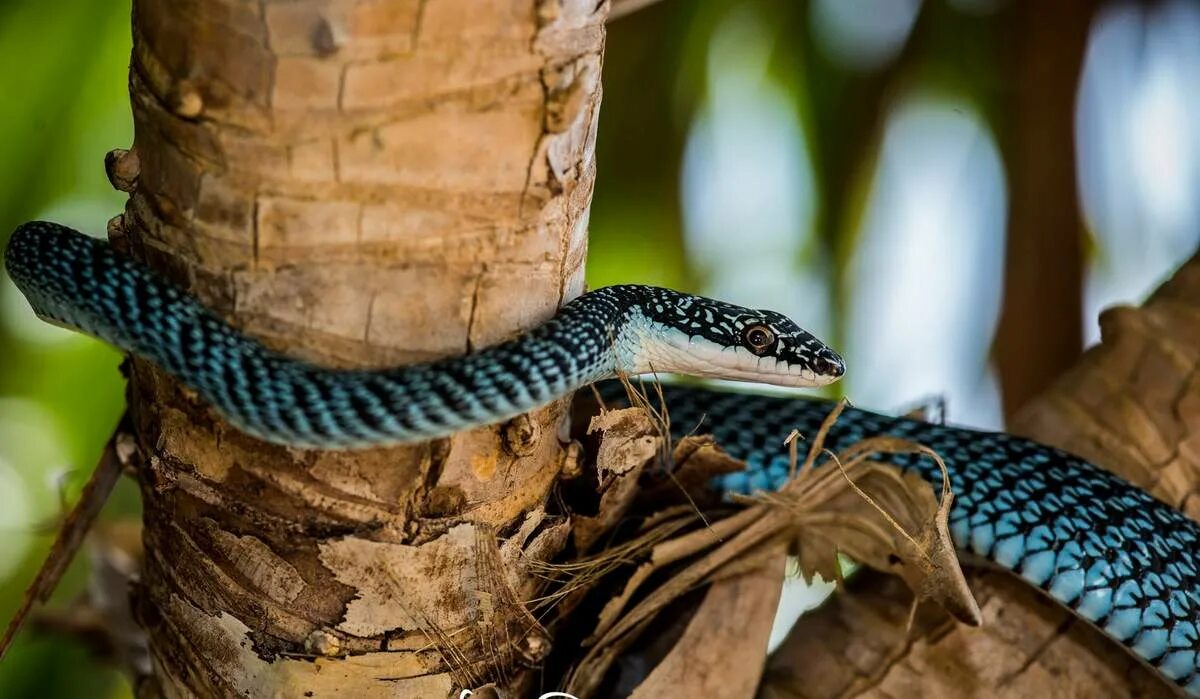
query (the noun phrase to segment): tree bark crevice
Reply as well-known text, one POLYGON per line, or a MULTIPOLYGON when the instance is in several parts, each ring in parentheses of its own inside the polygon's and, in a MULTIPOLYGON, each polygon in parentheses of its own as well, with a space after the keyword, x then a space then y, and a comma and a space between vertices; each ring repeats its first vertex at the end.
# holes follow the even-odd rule
MULTIPOLYGON (((442 0, 268 2, 136 0, 130 86, 139 169, 123 219, 114 225, 127 249, 176 281, 243 330, 284 353, 334 367, 377 367, 454 355, 496 343, 540 323, 583 289, 587 212, 591 197, 606 5, 584 0, 541 2, 442 0)), ((529 681, 519 655, 545 653, 546 638, 522 606, 537 586, 526 557, 545 561, 566 545, 566 527, 542 510, 564 457, 559 429, 568 401, 556 401, 509 425, 473 430, 430 443, 348 453, 297 450, 267 445, 235 431, 156 368, 137 360, 130 363, 132 417, 145 461, 141 467, 146 563, 137 596, 156 671, 146 688, 164 696, 341 692, 362 696, 430 696, 496 677, 514 689, 529 681)))

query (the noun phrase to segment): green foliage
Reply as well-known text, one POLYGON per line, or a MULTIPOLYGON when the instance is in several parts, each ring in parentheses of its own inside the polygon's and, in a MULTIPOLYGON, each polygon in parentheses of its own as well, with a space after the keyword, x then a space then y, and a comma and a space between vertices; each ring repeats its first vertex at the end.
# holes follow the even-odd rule
MULTIPOLYGON (((20 222, 37 217, 54 218, 95 233, 103 232, 107 219, 121 211, 125 196, 108 186, 102 160, 107 150, 128 145, 133 137, 126 84, 130 47, 129 2, 6 0, 0 9, 0 92, 8 97, 0 116, 0 240, 20 222)), ((0 508, 25 515, 0 517, 7 530, 0 535, 0 619, 9 620, 51 542, 48 531, 61 511, 61 497, 73 499, 90 472, 121 411, 123 400, 118 354, 99 343, 74 335, 65 337, 36 327, 24 303, 6 280, 0 287, 0 469, 7 490, 0 492, 0 508)), ((24 633, 0 667, 0 697, 129 696, 129 686, 82 645, 58 637, 24 633)), ((76 565, 55 597, 58 605, 81 592, 84 581, 81 567, 76 565)), ((130 488, 124 486, 108 514, 135 513, 136 500, 130 488)))

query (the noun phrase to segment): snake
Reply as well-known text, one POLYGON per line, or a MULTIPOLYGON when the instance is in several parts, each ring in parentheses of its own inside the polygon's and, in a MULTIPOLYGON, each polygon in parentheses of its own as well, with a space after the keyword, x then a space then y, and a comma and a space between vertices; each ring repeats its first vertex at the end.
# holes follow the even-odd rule
MULTIPOLYGON (((180 287, 104 241, 52 222, 36 221, 20 225, 8 239, 4 263, 8 274, 40 319, 88 334, 156 364, 195 392, 236 428, 267 442, 305 448, 353 449, 437 439, 465 429, 503 422, 595 383, 611 398, 623 388, 614 376, 676 374, 800 388, 825 386, 843 377, 847 368, 838 353, 785 315, 652 286, 618 285, 591 290, 564 304, 552 318, 516 337, 462 356, 380 369, 326 368, 285 354, 235 328, 180 287)), ((827 432, 826 446, 836 451, 870 436, 893 436, 923 444, 942 456, 955 496, 948 520, 957 549, 1016 575, 1113 639, 1183 692, 1200 697, 1200 524, 1127 481, 1070 453, 1003 432, 986 432, 848 407, 827 432)), ((718 476, 712 486, 726 494, 776 490, 788 480, 790 457, 783 438, 794 430, 814 434, 830 412, 828 401, 667 382, 662 388, 675 438, 694 431, 708 432, 728 454, 745 462, 745 470, 718 476)), ((940 484, 941 472, 933 461, 916 454, 886 454, 881 460, 940 484)))

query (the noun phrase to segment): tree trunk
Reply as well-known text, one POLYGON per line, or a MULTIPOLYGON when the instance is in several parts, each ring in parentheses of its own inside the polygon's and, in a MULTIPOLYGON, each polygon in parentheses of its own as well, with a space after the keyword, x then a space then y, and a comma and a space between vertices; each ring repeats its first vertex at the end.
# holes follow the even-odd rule
MULTIPOLYGON (((113 238, 248 333, 294 356, 331 366, 377 367, 469 352, 534 326, 582 290, 606 4, 588 0, 136 0, 130 87, 136 134, 134 147, 115 167, 135 176, 126 213, 112 226, 113 238)), ((155 671, 142 690, 157 695, 442 696, 491 681, 517 692, 530 675, 521 668, 548 651, 547 638, 523 607, 535 583, 522 561, 549 558, 563 546, 567 525, 542 509, 562 462, 563 400, 504 425, 418 445, 354 452, 305 451, 267 445, 232 429, 153 366, 131 362, 129 400, 140 446, 146 559, 135 603, 150 642, 155 671)))

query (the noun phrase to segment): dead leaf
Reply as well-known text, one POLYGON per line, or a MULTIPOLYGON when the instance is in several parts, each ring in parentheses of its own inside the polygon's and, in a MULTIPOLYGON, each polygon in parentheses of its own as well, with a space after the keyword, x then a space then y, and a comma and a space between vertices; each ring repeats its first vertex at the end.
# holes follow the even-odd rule
POLYGON ((597 469, 602 488, 613 478, 639 468, 656 455, 662 443, 662 438, 652 420, 643 410, 635 408, 607 411, 594 417, 589 424, 588 434, 600 432, 603 436, 597 455, 597 469))
POLYGON ((875 568, 899 573, 921 601, 931 601, 940 605, 959 621, 970 626, 979 626, 982 622, 981 612, 966 582, 948 526, 948 520, 954 497, 945 465, 940 456, 923 445, 890 438, 876 438, 856 445, 861 453, 917 453, 934 460, 942 471, 941 498, 935 498, 928 482, 913 472, 901 475, 894 467, 876 464, 869 473, 873 480, 864 487, 862 482, 855 482, 860 494, 886 515, 896 534, 891 543, 902 565, 898 572, 892 564, 881 568, 879 557, 844 549, 851 557, 875 568))
POLYGON ((480 527, 476 529, 475 552, 475 568, 480 587, 477 595, 488 604, 475 631, 484 645, 484 652, 492 657, 491 666, 500 670, 502 674, 509 672, 513 661, 525 667, 538 667, 550 652, 552 644, 550 636, 528 610, 509 583, 503 559, 494 532, 484 527, 480 527))
POLYGON ((626 513, 636 499, 639 479, 646 466, 659 453, 663 440, 653 419, 640 407, 620 410, 606 411, 594 417, 589 426, 588 433, 601 432, 602 436, 597 455, 596 468, 601 496, 597 514, 590 517, 577 516, 572 532, 578 549, 585 551, 598 539, 608 532, 626 513))
POLYGON ((639 493, 639 503, 644 503, 647 509, 664 504, 685 501, 694 502, 694 495, 702 495, 713 477, 745 469, 745 463, 730 456, 714 442, 710 435, 694 435, 682 438, 674 445, 671 455, 671 462, 660 470, 650 470, 654 481, 643 486, 639 493))
MULTIPOLYGON (((919 453, 940 460, 932 451, 913 443, 887 438, 867 439, 816 468, 826 435, 845 405, 836 405, 811 443, 803 465, 798 464, 797 435, 791 435, 792 477, 778 492, 740 499, 750 506, 726 518, 655 543, 647 559, 631 575, 624 587, 602 610, 595 631, 585 644, 591 649, 569 675, 567 686, 577 696, 587 696, 597 690, 612 662, 667 604, 701 585, 732 578, 765 563, 774 547, 786 541, 794 542, 804 573, 832 580, 840 579, 839 553, 844 553, 867 565, 900 575, 921 600, 936 601, 966 624, 980 624, 980 612, 962 574, 947 527, 948 513, 953 497, 944 471, 940 503, 927 481, 914 474, 902 474, 900 469, 868 460, 877 453, 919 453), (649 591, 641 590, 656 574, 675 564, 684 565, 649 591)), ((700 440, 688 444, 692 451, 708 450, 707 458, 729 458, 700 440)))
MULTIPOLYGON (((863 696, 892 665, 892 661, 907 651, 909 638, 905 629, 913 596, 905 583, 895 576, 866 569, 846 582, 846 593, 834 595, 822 605, 801 617, 782 643, 766 661, 766 668, 756 699, 830 699, 863 696)), ((922 615, 921 622, 936 625, 933 614, 922 615)), ((952 623, 940 612, 938 617, 943 625, 952 623)), ((925 696, 915 690, 910 696, 925 696)), ((970 683, 950 687, 970 687, 970 683)))

